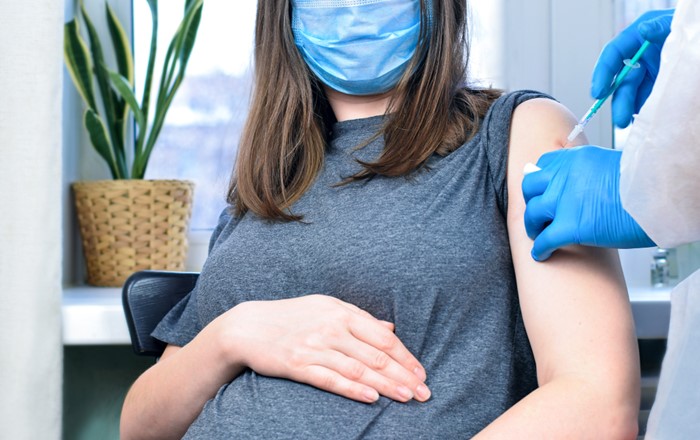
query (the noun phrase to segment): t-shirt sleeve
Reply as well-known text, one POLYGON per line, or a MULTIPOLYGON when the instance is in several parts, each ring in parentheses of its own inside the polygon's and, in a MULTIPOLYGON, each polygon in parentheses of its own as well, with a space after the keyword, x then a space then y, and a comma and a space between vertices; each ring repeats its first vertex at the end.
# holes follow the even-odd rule
MULTIPOLYGON (((190 342, 202 329, 201 322, 198 315, 198 306, 197 308, 199 282, 197 282, 192 291, 188 294, 170 310, 157 326, 151 335, 155 338, 168 344, 179 346, 183 346, 190 342)), ((209 255, 216 248, 223 231, 234 221, 227 206, 220 215, 217 226, 212 234, 209 244, 209 255)))
POLYGON ((508 194, 507 185, 507 170, 511 122, 513 113, 517 106, 531 99, 540 98, 555 99, 550 96, 540 92, 528 90, 522 90, 505 94, 494 102, 483 121, 484 126, 482 130, 486 137, 486 141, 481 143, 485 148, 489 167, 489 173, 497 198, 498 206, 501 214, 506 218, 508 194))

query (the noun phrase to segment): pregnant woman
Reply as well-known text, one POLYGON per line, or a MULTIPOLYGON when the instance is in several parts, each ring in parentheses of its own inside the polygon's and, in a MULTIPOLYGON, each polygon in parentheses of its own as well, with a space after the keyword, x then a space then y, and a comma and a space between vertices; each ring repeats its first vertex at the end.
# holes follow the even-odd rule
POLYGON ((161 359, 135 382, 124 403, 121 424, 123 438, 252 439, 366 439, 567 438, 634 439, 639 392, 639 367, 632 319, 617 256, 605 250, 572 247, 557 253, 545 264, 533 262, 523 223, 524 203, 520 189, 523 165, 562 145, 576 121, 567 110, 547 96, 530 91, 507 93, 470 87, 466 79, 467 57, 466 0, 259 0, 257 12, 254 95, 228 194, 228 204, 211 239, 209 256, 194 290, 165 317, 153 334, 168 345, 161 359))

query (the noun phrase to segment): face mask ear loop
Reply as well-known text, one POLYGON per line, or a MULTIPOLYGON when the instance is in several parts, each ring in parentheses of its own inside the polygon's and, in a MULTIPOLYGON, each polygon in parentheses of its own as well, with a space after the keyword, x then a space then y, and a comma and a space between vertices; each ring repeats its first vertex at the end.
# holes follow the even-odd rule
POLYGON ((427 22, 427 28, 425 34, 427 37, 432 33, 434 22, 433 18, 434 10, 433 0, 422 0, 426 10, 427 22))
MULTIPOLYGON (((421 14, 421 38, 418 43, 419 46, 427 46, 431 40, 431 36, 434 24, 433 15, 433 0, 422 0, 421 2, 425 9, 424 13, 421 14), (423 23, 427 23, 427 26, 423 26, 423 23)), ((416 64, 413 70, 415 71, 419 70, 426 59, 428 50, 426 50, 421 52, 421 59, 416 64)))

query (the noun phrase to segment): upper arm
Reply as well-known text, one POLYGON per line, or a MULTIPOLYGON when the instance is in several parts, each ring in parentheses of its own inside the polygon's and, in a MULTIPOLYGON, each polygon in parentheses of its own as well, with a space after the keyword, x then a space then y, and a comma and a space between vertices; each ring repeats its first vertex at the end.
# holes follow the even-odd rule
POLYGON ((170 344, 168 344, 164 350, 162 354, 159 359, 163 360, 171 356, 181 349, 182 347, 170 344))
POLYGON ((543 153, 564 147, 567 136, 576 122, 570 112, 560 104, 546 99, 535 99, 521 104, 514 113, 511 126, 508 171, 508 230, 523 319, 536 361, 538 379, 540 386, 565 374, 596 381, 618 397, 634 398, 639 392, 638 356, 633 322, 626 290, 616 252, 597 248, 571 247, 559 250, 545 263, 534 262, 530 254, 532 242, 526 235, 523 220, 525 205, 521 188, 524 165, 528 162, 535 163, 543 153))

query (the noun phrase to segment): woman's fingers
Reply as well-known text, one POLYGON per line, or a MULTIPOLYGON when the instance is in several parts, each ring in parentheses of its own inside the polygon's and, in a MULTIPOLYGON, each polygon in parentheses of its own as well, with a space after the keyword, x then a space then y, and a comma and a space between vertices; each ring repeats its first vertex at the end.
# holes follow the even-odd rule
POLYGON ((419 378, 417 374, 401 365, 388 354, 372 346, 353 337, 349 336, 337 342, 334 348, 339 351, 338 355, 359 363, 366 369, 364 371, 352 362, 342 364, 339 359, 335 359, 336 364, 350 369, 339 371, 346 377, 353 380, 357 380, 376 389, 381 394, 387 397, 404 402, 414 398, 420 401, 425 401, 430 397, 429 390, 423 382, 424 378, 419 378), (358 370, 363 372, 361 376, 357 375, 358 370))
POLYGON ((426 380, 426 375, 425 370, 419 361, 415 358, 394 333, 384 326, 378 325, 373 321, 363 317, 356 316, 349 320, 349 328, 350 332, 354 337, 367 344, 388 355, 405 369, 412 373, 422 381, 426 380))
POLYGON ((292 377, 292 379, 341 396, 364 403, 373 403, 378 400, 379 394, 374 388, 349 379, 333 369, 320 365, 310 365, 300 372, 298 377, 292 377))
MULTIPOLYGON (((391 332, 391 335, 384 331, 380 331, 381 335, 377 335, 379 339, 383 337, 391 339, 393 347, 393 342, 398 342, 399 346, 396 348, 396 352, 401 354, 400 358, 395 359, 400 362, 404 359, 411 365, 404 365, 422 381, 426 380, 425 370, 418 360, 406 349, 394 333, 395 327, 393 323, 383 320, 379 320, 366 311, 354 305, 335 298, 332 298, 337 302, 347 308, 369 321, 367 322, 360 322, 357 326, 364 329, 361 333, 366 334, 371 334, 372 330, 367 331, 367 328, 363 328, 364 325, 368 325, 370 329, 374 323, 379 323, 391 332)), ((366 340, 362 340, 372 345, 377 346, 366 340)), ((376 347, 380 349, 381 347, 376 347)))
POLYGON ((380 320, 379 323, 384 326, 391 331, 394 332, 395 328, 395 325, 391 322, 380 320))
POLYGON ((371 374, 366 373, 373 380, 362 382, 372 386, 383 395, 399 401, 405 401, 415 398, 420 401, 426 401, 430 396, 430 391, 424 383, 427 374, 422 366, 405 347, 394 333, 395 327, 393 323, 377 319, 367 312, 352 304, 337 300, 342 305, 362 317, 365 321, 356 325, 363 329, 362 334, 379 333, 379 338, 375 340, 376 344, 383 337, 391 340, 390 345, 398 359, 394 359, 391 353, 387 353, 365 341, 358 339, 356 335, 338 340, 335 348, 350 358, 357 360, 370 369, 371 374), (377 328, 371 330, 378 322, 384 329, 377 328), (405 365, 401 365, 400 361, 404 361, 405 365))
MULTIPOLYGON (((354 356, 348 356, 339 351, 331 350, 319 354, 315 364, 322 366, 337 372, 350 381, 359 383, 370 387, 378 392, 379 394, 397 401, 406 402, 416 397, 413 389, 418 385, 411 384, 413 388, 405 383, 398 381, 381 371, 376 371, 354 356)), ((414 376, 409 382, 417 382, 421 384, 414 376)), ((406 373, 407 376, 412 376, 410 373, 406 373)))

